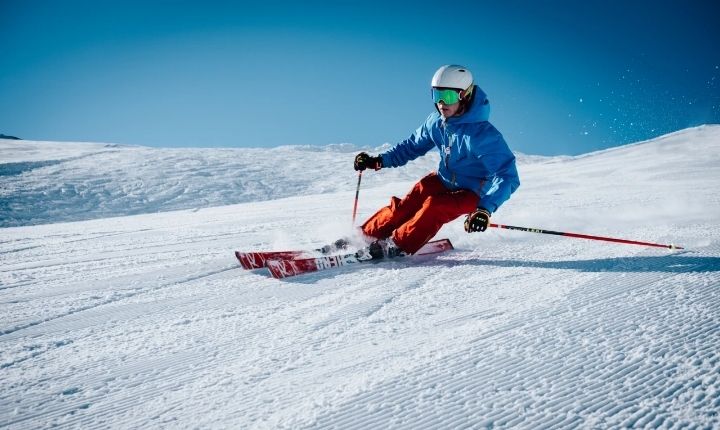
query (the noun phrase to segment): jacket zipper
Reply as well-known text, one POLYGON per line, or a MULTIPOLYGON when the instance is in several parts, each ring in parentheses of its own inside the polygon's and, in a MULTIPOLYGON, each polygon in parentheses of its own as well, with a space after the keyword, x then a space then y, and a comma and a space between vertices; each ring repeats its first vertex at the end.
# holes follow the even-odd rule
POLYGON ((451 179, 451 183, 453 186, 457 186, 456 181, 456 175, 454 171, 450 169, 449 164, 449 160, 453 141, 452 140, 452 136, 449 137, 447 134, 447 125, 443 122, 442 127, 443 125, 443 138, 445 145, 444 144, 445 160, 444 158, 446 169, 452 174, 451 179))

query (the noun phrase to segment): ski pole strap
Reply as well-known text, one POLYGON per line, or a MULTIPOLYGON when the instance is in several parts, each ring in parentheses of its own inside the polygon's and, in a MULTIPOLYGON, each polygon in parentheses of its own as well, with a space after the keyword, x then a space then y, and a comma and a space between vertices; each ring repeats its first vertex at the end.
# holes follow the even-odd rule
POLYGON ((497 224, 490 223, 490 227, 504 229, 521 231, 533 233, 554 235, 577 238, 612 242, 626 244, 656 247, 667 248, 672 250, 677 249, 685 249, 673 244, 661 244, 623 239, 598 236, 566 232, 562 232, 540 229, 497 224))

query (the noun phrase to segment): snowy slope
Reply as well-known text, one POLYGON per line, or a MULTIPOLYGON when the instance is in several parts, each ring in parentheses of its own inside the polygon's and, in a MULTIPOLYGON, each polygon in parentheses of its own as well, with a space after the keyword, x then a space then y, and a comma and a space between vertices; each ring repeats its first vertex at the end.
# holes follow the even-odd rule
MULTIPOLYGON (((75 144, 0 140, 0 197, 3 202, 0 208, 0 226, 19 226, 186 209, 193 209, 247 202, 265 201, 283 197, 343 191, 352 188, 356 179, 352 170, 346 170, 358 150, 351 145, 333 145, 325 147, 291 146, 269 149, 157 149, 141 147, 95 144, 75 144), (341 178, 335 173, 343 171, 349 173, 341 178)), ((412 180, 415 168, 409 171, 395 170, 388 178, 394 181, 401 179, 412 180)), ((424 160, 423 172, 433 165, 432 161, 424 160)), ((366 186, 378 182, 378 178, 366 178, 366 186)))
MULTIPOLYGON (((515 428, 720 427, 720 160, 720 126, 706 126, 677 132, 651 141, 576 157, 521 157, 521 188, 494 218, 495 222, 684 245, 687 251, 671 251, 497 230, 468 236, 456 220, 438 234, 451 239, 458 250, 446 254, 342 269, 277 282, 264 271, 243 272, 233 259, 232 250, 317 246, 349 232, 356 175, 348 167, 357 148, 341 146, 323 148, 287 147, 265 150, 157 150, 135 147, 0 141, 0 194, 3 226, 0 236, 0 425, 15 428, 439 428, 511 427, 515 428)), ((438 160, 433 155, 405 168, 366 173, 360 197, 359 219, 386 203, 391 194, 401 195, 438 160)))
MULTIPOLYGON (((356 174, 348 167, 359 150, 378 151, 384 148, 358 148, 348 144, 321 147, 293 146, 265 149, 160 149, 106 144, 37 142, 0 140, 0 227, 43 224, 61 221, 72 221, 173 210, 204 208, 246 202, 264 201, 290 196, 340 192, 352 189, 356 183, 356 174)), ((380 176, 367 175, 364 179, 365 187, 372 187, 384 182, 411 181, 437 165, 438 156, 433 152, 426 157, 410 164, 408 168, 388 170, 380 176)), ((544 159, 520 155, 523 160, 544 159)))

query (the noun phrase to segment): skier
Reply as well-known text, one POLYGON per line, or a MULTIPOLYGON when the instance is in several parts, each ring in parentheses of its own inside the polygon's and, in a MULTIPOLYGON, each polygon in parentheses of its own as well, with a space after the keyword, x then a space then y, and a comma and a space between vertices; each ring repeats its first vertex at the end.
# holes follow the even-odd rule
POLYGON ((485 231, 489 225, 491 216, 510 196, 520 184, 513 154, 499 131, 488 122, 490 108, 487 96, 474 82, 471 72, 467 68, 457 65, 444 65, 437 70, 431 81, 431 91, 436 109, 410 137, 389 150, 376 156, 361 152, 354 159, 354 170, 359 171, 392 167, 399 167, 437 147, 440 152, 441 160, 437 172, 432 172, 418 181, 403 199, 392 197, 389 205, 380 209, 360 227, 365 235, 375 239, 368 251, 373 258, 391 257, 415 253, 437 233, 444 224, 466 214, 464 228, 468 233, 485 231))

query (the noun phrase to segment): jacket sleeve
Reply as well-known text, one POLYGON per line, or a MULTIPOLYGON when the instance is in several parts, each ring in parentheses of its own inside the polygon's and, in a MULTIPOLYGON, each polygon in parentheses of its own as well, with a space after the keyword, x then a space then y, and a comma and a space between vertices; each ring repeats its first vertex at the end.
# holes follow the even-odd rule
POLYGON ((483 161, 496 173, 486 181, 480 189, 480 199, 477 206, 483 208, 493 213, 503 204, 520 185, 519 177, 516 166, 514 154, 510 153, 509 155, 503 154, 489 154, 485 156, 488 159, 483 161))
POLYGON ((404 165, 408 162, 426 154, 435 145, 430 132, 430 127, 432 115, 408 138, 404 140, 389 150, 384 153, 380 154, 382 158, 383 167, 399 167, 404 165))

